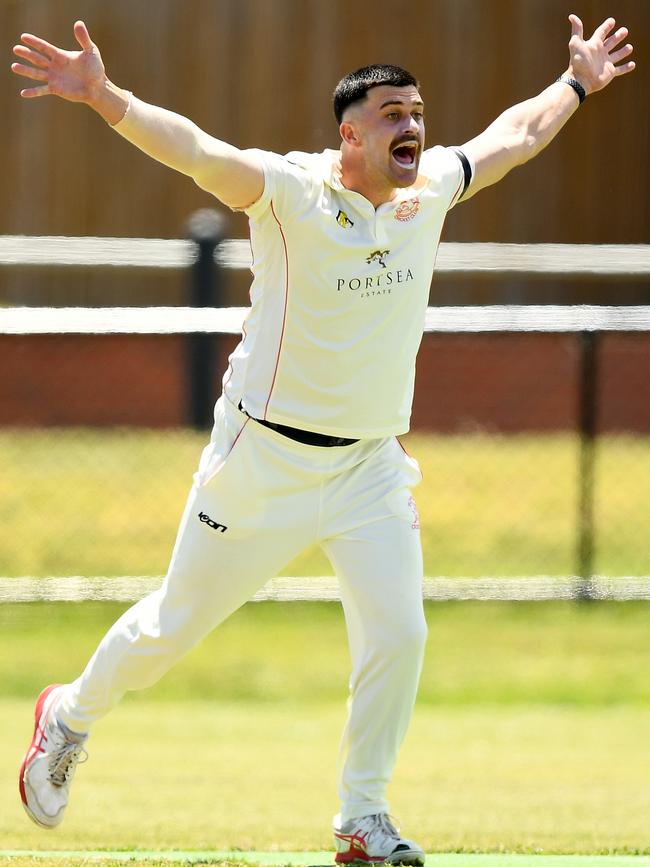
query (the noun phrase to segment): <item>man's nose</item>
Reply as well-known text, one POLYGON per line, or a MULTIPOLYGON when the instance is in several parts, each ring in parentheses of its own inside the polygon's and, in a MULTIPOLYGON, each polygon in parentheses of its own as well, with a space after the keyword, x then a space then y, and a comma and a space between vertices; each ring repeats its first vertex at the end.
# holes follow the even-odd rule
POLYGON ((419 136, 420 128, 418 121, 414 117, 410 116, 408 124, 404 131, 405 132, 412 133, 419 136))

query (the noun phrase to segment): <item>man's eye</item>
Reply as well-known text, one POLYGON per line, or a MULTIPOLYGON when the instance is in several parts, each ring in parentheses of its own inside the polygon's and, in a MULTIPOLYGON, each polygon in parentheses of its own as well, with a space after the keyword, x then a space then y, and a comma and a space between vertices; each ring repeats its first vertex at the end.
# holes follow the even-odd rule
POLYGON ((389 119, 393 120, 397 118, 398 117, 398 113, 396 112, 391 112, 386 115, 386 117, 389 119))
POLYGON ((423 120, 425 115, 421 112, 413 112, 412 116, 417 120, 423 120))

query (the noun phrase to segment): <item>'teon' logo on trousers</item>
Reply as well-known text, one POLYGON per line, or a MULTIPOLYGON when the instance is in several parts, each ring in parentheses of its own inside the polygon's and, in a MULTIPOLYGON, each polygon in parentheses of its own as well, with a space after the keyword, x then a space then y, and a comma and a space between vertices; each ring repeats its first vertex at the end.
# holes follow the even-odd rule
POLYGON ((201 512, 198 515, 200 521, 207 524, 211 529, 218 530, 223 533, 228 529, 225 525, 216 522, 205 513, 201 512))

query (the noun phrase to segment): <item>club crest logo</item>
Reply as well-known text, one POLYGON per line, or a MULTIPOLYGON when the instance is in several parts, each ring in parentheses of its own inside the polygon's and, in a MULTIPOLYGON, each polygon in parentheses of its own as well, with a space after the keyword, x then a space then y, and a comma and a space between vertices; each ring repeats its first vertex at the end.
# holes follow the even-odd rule
POLYGON ((420 207, 420 201, 418 197, 402 202, 396 207, 394 214, 394 218, 399 221, 406 222, 411 220, 418 214, 420 207))
POLYGON ((342 227, 346 229, 353 227, 354 224, 343 210, 339 210, 336 219, 337 223, 342 227))
POLYGON ((367 264, 371 264, 378 261, 382 268, 387 268, 384 258, 390 253, 390 250, 376 250, 371 253, 366 259, 367 264))

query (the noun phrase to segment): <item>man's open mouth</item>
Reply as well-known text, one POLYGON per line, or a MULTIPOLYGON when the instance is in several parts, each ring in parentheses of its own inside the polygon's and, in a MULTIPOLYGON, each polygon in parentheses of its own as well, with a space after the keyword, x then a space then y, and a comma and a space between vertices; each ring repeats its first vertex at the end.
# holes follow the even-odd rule
POLYGON ((418 143, 415 141, 403 142, 394 147, 392 151, 392 156, 397 163, 402 167, 407 168, 414 168, 416 164, 418 152, 418 143))

